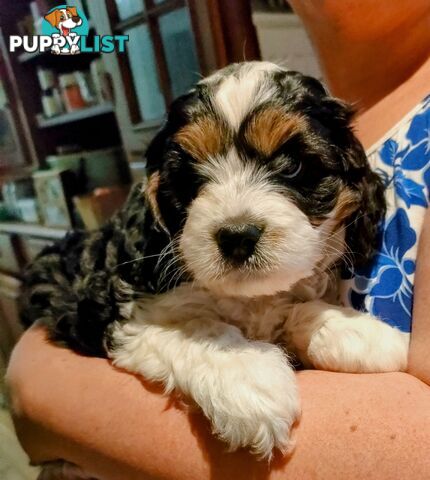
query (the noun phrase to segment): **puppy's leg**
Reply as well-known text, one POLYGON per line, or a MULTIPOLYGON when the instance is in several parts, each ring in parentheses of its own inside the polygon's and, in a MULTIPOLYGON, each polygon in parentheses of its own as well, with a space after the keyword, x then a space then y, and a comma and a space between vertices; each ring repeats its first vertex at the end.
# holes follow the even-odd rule
MULTIPOLYGON (((59 45, 56 43, 52 46, 51 51, 52 53, 56 55, 60 55, 61 54, 61 50, 59 45)), ((54 42, 58 40, 61 36, 61 35, 56 33, 51 36, 54 40, 54 42)))
POLYGON ((78 38, 78 37, 76 33, 72 32, 70 32, 67 41, 70 46, 70 54, 73 55, 80 53, 80 49, 78 43, 77 44, 78 38))
POLYGON ((313 301, 301 304, 297 304, 293 307, 286 323, 287 336, 292 348, 304 365, 327 370, 356 373, 363 372, 377 372, 404 371, 406 367, 409 342, 409 335, 398 330, 370 315, 350 308, 334 306, 321 301, 313 301))
POLYGON ((299 404, 294 373, 282 351, 274 345, 246 340, 239 329, 223 322, 207 294, 185 287, 180 287, 173 292, 158 296, 137 305, 128 323, 114 325, 107 342, 110 350, 109 354, 115 365, 140 374, 149 380, 163 383, 167 392, 177 389, 195 401, 212 423, 213 431, 218 437, 228 443, 231 450, 246 446, 261 457, 269 458, 274 446, 285 452, 290 445, 289 430, 299 414, 299 404))

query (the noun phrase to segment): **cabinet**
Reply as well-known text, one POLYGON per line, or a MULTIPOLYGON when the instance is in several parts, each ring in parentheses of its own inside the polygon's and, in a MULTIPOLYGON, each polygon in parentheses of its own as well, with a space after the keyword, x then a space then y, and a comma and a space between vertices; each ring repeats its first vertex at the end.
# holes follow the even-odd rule
MULTIPOLYGON (((7 94, 8 99, 15 99, 20 121, 14 123, 22 125, 19 143, 23 145, 26 163, 38 168, 46 166, 46 156, 57 154, 59 148, 63 149, 72 146, 77 146, 85 150, 94 150, 119 146, 121 141, 118 123, 112 104, 98 99, 96 104, 90 104, 86 107, 47 118, 43 117, 43 95, 40 79, 40 72, 50 72, 55 78, 54 84, 60 83, 60 79, 76 72, 88 72, 93 61, 99 59, 99 54, 93 53, 74 55, 53 55, 50 51, 27 53, 20 50, 11 53, 8 48, 10 36, 19 34, 19 23, 29 16, 33 2, 29 0, 19 0, 13 3, 0 0, 0 7, 4 13, 0 16, 0 56, 3 60, 5 73, 10 88, 7 94)), ((39 0, 47 11, 52 1, 48 0, 39 0)), ((92 37, 98 33, 95 29, 91 27, 88 37, 92 37)), ((16 162, 15 167, 19 166, 16 162)))

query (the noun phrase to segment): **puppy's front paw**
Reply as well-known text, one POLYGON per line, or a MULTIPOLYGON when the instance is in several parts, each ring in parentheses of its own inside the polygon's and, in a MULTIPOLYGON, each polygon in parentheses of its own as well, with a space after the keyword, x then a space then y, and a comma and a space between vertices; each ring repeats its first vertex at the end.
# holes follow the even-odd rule
POLYGON ((241 353, 225 354, 230 359, 224 358, 225 364, 219 369, 208 390, 197 401, 211 421, 214 433, 229 445, 231 451, 241 447, 249 448, 257 457, 270 459, 273 449, 276 448, 285 453, 291 448, 290 429, 299 416, 300 408, 294 372, 288 363, 282 351, 272 345, 262 344, 254 344, 252 348, 248 348, 241 353))
POLYGON ((313 365, 317 368, 335 371, 355 373, 373 373, 397 371, 402 371, 406 370, 409 341, 409 335, 402 332, 375 318, 368 314, 345 309, 344 311, 334 309, 325 313, 331 316, 312 337, 307 353, 313 365))

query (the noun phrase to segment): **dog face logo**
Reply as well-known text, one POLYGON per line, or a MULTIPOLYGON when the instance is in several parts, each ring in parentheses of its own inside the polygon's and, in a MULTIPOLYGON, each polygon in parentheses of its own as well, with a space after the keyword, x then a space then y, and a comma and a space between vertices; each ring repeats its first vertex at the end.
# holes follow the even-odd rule
POLYGON ((62 5, 50 11, 44 18, 43 33, 51 36, 54 41, 51 51, 54 54, 63 54, 67 55, 80 53, 80 47, 79 42, 82 35, 88 35, 88 23, 85 15, 76 8, 72 6, 62 5))
POLYGON ((100 35, 94 34, 89 37, 90 26, 83 9, 63 4, 65 5, 59 5, 51 10, 43 17, 41 25, 41 34, 31 36, 25 35, 9 35, 9 51, 13 53, 17 48, 21 48, 27 53, 33 53, 38 52, 43 53, 49 51, 54 54, 59 55, 74 55, 80 53, 112 53, 116 51, 120 53, 124 53, 126 49, 126 45, 129 40, 129 35, 100 35))
POLYGON ((66 8, 59 8, 46 15, 45 18, 52 26, 58 29, 61 35, 65 36, 69 36, 71 30, 81 25, 82 25, 82 20, 77 11, 77 7, 68 7, 66 8))

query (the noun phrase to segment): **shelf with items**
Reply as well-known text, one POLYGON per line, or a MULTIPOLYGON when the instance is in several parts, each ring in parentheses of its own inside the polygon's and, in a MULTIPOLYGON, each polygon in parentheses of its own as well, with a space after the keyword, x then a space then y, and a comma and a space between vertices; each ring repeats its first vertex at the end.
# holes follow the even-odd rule
POLYGON ((22 222, 0 222, 0 233, 21 235, 25 236, 29 236, 51 240, 61 239, 65 236, 68 230, 63 228, 48 227, 38 224, 30 224, 22 222))
POLYGON ((81 120, 108 114, 114 112, 114 105, 110 102, 104 102, 106 103, 91 106, 70 112, 51 117, 52 118, 45 118, 42 114, 38 114, 36 117, 37 124, 39 128, 49 128, 65 124, 76 122, 81 120))
MULTIPOLYGON (((112 209, 118 208, 124 201, 130 182, 130 171, 122 143, 113 96, 112 82, 106 68, 103 56, 98 53, 80 53, 73 55, 56 55, 49 51, 42 53, 24 53, 18 50, 7 53, 18 94, 22 102, 22 113, 29 125, 28 138, 34 145, 34 159, 32 168, 16 178, 4 178, 4 184, 13 184, 26 179, 33 181, 36 192, 32 197, 16 195, 15 202, 5 199, 8 207, 15 205, 14 214, 0 221, 0 234, 51 240, 61 238, 69 228, 92 227, 103 220, 112 209)), ((20 34, 18 22, 4 22, 0 18, 0 25, 3 36, 20 34)), ((20 19, 30 16, 30 0, 21 3, 12 18, 20 19)), ((97 33, 92 25, 88 40, 97 33)), ((35 30, 42 25, 34 21, 35 30)), ((49 0, 38 0, 38 4, 49 0)))
MULTIPOLYGON (((98 52, 78 53, 74 55, 55 55, 51 51, 27 53, 17 48, 16 52, 7 53, 10 62, 16 88, 22 104, 21 114, 29 126, 26 139, 32 147, 32 163, 34 167, 45 167, 47 156, 58 153, 64 146, 79 146, 87 150, 118 146, 121 142, 120 133, 113 102, 110 79, 105 69, 102 57, 98 52), (100 129, 108 135, 102 139, 97 137, 97 133, 100 129), (97 117, 97 125, 92 123, 92 119, 97 117)), ((44 16, 58 4, 53 0, 24 0, 11 9, 10 16, 12 21, 4 22, 0 19, 1 32, 5 45, 10 35, 38 35, 42 30, 44 16)), ((70 8, 77 7, 79 12, 88 13, 87 2, 73 1, 70 8)), ((97 33, 93 22, 85 15, 80 15, 88 19, 89 31, 88 36, 89 42, 97 33)))
MULTIPOLYGON (((89 64, 85 70, 79 70, 66 73, 60 73, 55 69, 38 66, 37 71, 41 100, 42 112, 36 113, 36 123, 39 129, 51 128, 80 121, 99 116, 115 113, 110 86, 109 79, 105 70, 102 59, 96 59, 89 64)), ((116 124, 116 117, 109 119, 116 124)))

